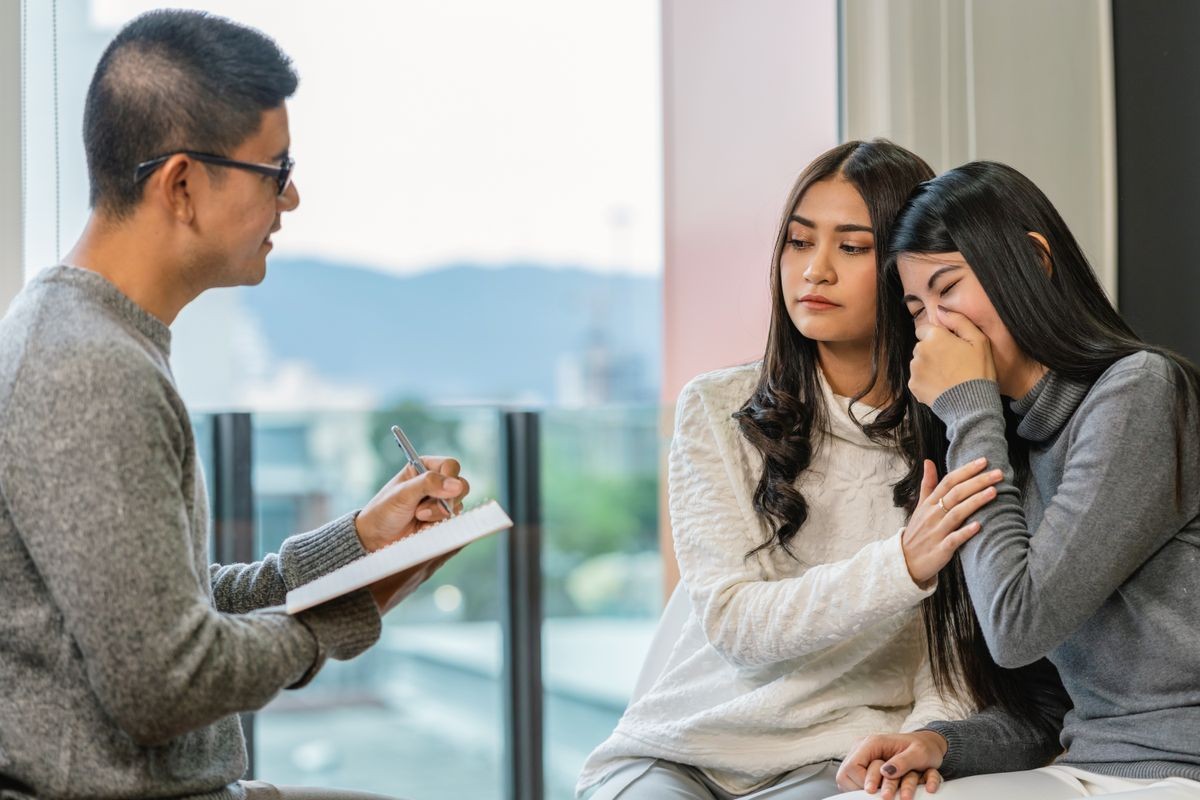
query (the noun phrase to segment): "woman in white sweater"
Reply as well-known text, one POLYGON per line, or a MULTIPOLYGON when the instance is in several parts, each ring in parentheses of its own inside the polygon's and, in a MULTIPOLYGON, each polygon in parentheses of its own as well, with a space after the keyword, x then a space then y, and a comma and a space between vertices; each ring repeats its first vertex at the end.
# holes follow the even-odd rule
POLYGON ((978 528, 964 525, 969 514, 992 500, 998 475, 976 462, 937 482, 931 464, 914 463, 894 440, 874 440, 862 431, 889 399, 870 383, 879 342, 875 341, 878 252, 885 248, 889 225, 909 191, 933 173, 920 158, 888 141, 850 142, 821 155, 801 174, 787 199, 773 257, 773 313, 764 361, 698 376, 680 394, 669 464, 670 509, 676 553, 692 611, 663 671, 649 690, 629 706, 611 737, 591 753, 578 782, 581 795, 599 783, 592 800, 667 798, 806 800, 835 794, 836 759, 874 730, 915 730, 931 720, 962 716, 934 692, 916 606, 933 591, 939 569, 978 528), (920 483, 920 500, 913 509, 897 508, 897 499, 920 483))

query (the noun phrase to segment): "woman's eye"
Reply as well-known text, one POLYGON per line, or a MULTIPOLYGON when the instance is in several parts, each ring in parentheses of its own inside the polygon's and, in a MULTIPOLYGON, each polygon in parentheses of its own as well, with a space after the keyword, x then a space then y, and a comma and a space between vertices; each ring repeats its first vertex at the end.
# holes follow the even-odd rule
POLYGON ((842 245, 841 248, 845 253, 852 255, 859 255, 869 251, 871 247, 865 246, 859 246, 847 243, 842 245))
POLYGON ((951 291, 960 281, 954 281, 948 285, 940 291, 939 296, 943 297, 951 291))
POLYGON ((924 313, 924 306, 915 310, 910 310, 911 318, 914 320, 918 319, 920 315, 924 313))
POLYGON ((788 239, 786 245, 794 249, 803 249, 812 245, 806 240, 791 238, 788 239))

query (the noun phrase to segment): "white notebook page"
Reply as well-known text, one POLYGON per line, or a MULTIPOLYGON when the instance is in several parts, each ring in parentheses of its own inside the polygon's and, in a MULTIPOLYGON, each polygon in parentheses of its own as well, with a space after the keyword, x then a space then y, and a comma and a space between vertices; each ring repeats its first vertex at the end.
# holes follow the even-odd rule
POLYGON ((492 533, 512 527, 513 522, 496 501, 490 501, 363 557, 317 579, 288 592, 286 599, 286 613, 294 614, 373 583, 384 578, 456 549, 492 533))

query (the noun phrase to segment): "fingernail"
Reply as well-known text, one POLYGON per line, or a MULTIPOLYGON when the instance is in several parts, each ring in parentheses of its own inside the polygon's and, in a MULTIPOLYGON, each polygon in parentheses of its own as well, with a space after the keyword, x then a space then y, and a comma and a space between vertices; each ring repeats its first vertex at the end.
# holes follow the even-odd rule
POLYGON ((419 509, 416 513, 416 517, 421 520, 428 520, 433 516, 433 512, 429 509, 419 509))
POLYGON ((886 774, 890 776, 895 774, 896 770, 895 766, 890 764, 886 764, 882 767, 882 771, 886 774))
POLYGON ((450 491, 459 491, 463 486, 462 482, 455 478, 449 478, 443 484, 444 488, 450 491))
POLYGON ((997 478, 1003 478, 1003 471, 999 469, 996 469, 991 472, 992 477, 997 478))
POLYGON ((981 458, 978 458, 973 462, 977 465, 982 465, 986 463, 986 457, 979 457, 981 458))

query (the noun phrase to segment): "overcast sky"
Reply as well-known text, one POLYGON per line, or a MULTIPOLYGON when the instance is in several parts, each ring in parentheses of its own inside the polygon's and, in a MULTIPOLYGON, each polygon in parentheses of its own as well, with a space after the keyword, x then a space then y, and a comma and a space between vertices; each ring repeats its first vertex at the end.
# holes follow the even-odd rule
MULTIPOLYGON (((410 271, 462 259, 494 264, 519 259, 657 274, 662 264, 660 73, 658 4, 649 0, 521 0, 499 3, 489 0, 210 0, 169 5, 204 8, 265 30, 294 58, 302 83, 290 106, 293 149, 302 204, 276 237, 277 255, 321 255, 397 271, 410 271)), ((135 14, 164 4, 147 0, 90 0, 90 26, 112 33, 135 14)), ((76 129, 65 128, 61 150, 64 158, 83 158, 76 129)), ((75 238, 69 198, 62 225, 64 246, 75 238)), ((61 62, 70 69, 70 44, 60 39, 61 62)))

